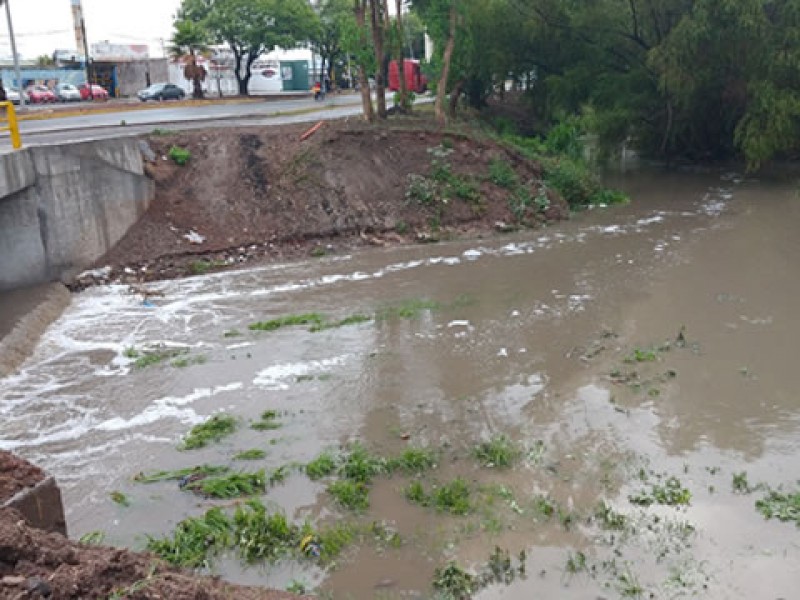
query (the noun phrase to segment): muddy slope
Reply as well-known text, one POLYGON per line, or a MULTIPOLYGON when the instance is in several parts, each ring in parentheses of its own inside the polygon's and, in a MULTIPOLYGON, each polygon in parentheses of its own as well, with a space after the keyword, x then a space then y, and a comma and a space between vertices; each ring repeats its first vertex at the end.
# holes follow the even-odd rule
POLYGON ((213 578, 202 577, 172 568, 150 555, 136 553, 125 550, 74 543, 57 533, 49 533, 30 527, 18 512, 5 508, 0 510, 0 599, 21 599, 48 598, 53 600, 121 597, 133 599, 166 598, 177 600, 209 600, 235 598, 245 600, 272 600, 297 596, 281 592, 230 585, 213 578))
MULTIPOLYGON (((132 265, 153 273, 171 262, 167 257, 206 254, 215 259, 214 253, 256 244, 262 254, 282 255, 298 247, 307 252, 309 240, 353 244, 446 237, 462 231, 478 232, 508 225, 532 226, 567 215, 566 204, 553 196, 549 210, 532 207, 512 213, 509 201, 511 189, 492 183, 488 176, 491 161, 503 161, 513 168, 520 186, 536 197, 540 175, 539 165, 491 141, 427 130, 429 123, 423 119, 397 122, 391 129, 378 129, 354 122, 328 122, 308 140, 300 141, 305 125, 176 133, 148 138, 156 157, 146 168, 157 184, 157 197, 148 213, 98 265, 132 265), (411 175, 434 178, 437 165, 445 167, 456 181, 470 185, 472 198, 464 198, 451 186, 446 199, 424 200, 406 197, 411 175), (167 157, 173 146, 189 149, 191 157, 187 166, 180 167, 167 157), (200 235, 193 242, 186 238, 191 231, 200 235)), ((450 176, 439 173, 440 181, 450 176)))

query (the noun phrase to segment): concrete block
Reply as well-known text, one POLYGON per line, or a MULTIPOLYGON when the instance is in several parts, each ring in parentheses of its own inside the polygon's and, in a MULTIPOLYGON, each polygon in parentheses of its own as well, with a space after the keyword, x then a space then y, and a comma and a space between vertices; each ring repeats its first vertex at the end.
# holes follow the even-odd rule
POLYGON ((54 478, 50 476, 40 482, 36 486, 22 490, 4 503, 2 507, 9 507, 18 510, 31 526, 50 532, 56 532, 66 536, 67 534, 66 522, 61 494, 54 478))
POLYGON ((18 151, 6 154, 0 154, 0 203, 5 198, 34 185, 36 180, 34 165, 32 158, 28 149, 18 151))

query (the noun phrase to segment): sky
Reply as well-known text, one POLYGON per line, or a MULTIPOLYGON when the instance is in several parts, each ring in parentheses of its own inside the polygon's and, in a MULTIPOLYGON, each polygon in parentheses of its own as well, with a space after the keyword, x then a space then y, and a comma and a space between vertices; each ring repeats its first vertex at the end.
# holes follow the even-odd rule
MULTIPOLYGON (((113 43, 130 44, 150 44, 150 56, 161 56, 161 39, 168 40, 171 35, 173 18, 181 0, 82 0, 87 37, 90 44, 107 40, 113 43)), ((56 49, 75 50, 75 43, 72 23, 71 0, 7 0, 10 6, 18 52, 25 58, 33 58, 45 54, 50 55, 56 49)), ((11 57, 11 52, 4 5, 0 10, 0 57, 11 57)))

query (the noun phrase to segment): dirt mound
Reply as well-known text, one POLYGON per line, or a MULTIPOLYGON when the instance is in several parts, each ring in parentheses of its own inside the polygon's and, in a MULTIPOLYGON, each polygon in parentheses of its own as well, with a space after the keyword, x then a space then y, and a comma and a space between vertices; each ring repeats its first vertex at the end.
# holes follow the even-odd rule
POLYGON ((42 470, 24 460, 19 458, 8 452, 0 450, 0 504, 6 502, 20 491, 27 488, 34 487, 36 484, 45 479, 46 475, 42 470))
POLYGON ((173 133, 147 139, 157 158, 146 167, 156 184, 156 197, 149 211, 98 265, 129 265, 130 278, 147 279, 186 273, 170 272, 203 254, 214 260, 242 261, 255 255, 283 256, 306 252, 321 241, 345 245, 439 239, 459 234, 526 226, 565 217, 567 205, 551 193, 546 207, 531 202, 539 194, 540 170, 536 163, 488 139, 433 130, 427 120, 412 118, 393 122, 392 126, 372 127, 359 122, 328 122, 307 141, 299 140, 306 126, 288 126, 173 133), (489 176, 492 163, 510 167, 515 174, 513 191, 508 184, 500 185, 489 176), (173 146, 190 150, 190 160, 184 167, 168 158, 173 146), (516 192, 522 198, 515 211, 512 196, 516 192))
POLYGON ((176 600, 228 599, 233 598, 245 600, 271 600, 298 597, 284 592, 230 585, 215 578, 202 577, 170 567, 151 555, 135 553, 125 550, 74 543, 57 533, 49 533, 30 527, 18 512, 5 508, 0 510, 0 599, 20 599, 49 598, 53 600, 69 599, 122 598, 134 599, 157 598, 176 600))

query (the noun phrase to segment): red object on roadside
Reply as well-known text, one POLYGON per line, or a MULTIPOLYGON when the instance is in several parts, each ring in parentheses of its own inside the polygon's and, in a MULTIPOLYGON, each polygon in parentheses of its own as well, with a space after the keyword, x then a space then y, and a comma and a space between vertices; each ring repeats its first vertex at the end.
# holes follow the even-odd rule
MULTIPOLYGON (((417 93, 424 93, 427 89, 427 78, 422 74, 419 60, 408 59, 404 59, 404 73, 407 90, 417 93)), ((389 63, 389 91, 399 91, 400 87, 399 68, 398 60, 394 60, 389 63)))
POLYGON ((56 95, 46 87, 41 85, 37 85, 31 86, 27 89, 27 96, 30 102, 34 104, 45 103, 53 103, 57 101, 56 95))
POLYGON ((109 100, 109 93, 101 86, 94 84, 91 87, 91 98, 88 86, 86 84, 82 84, 78 86, 82 100, 109 100))

